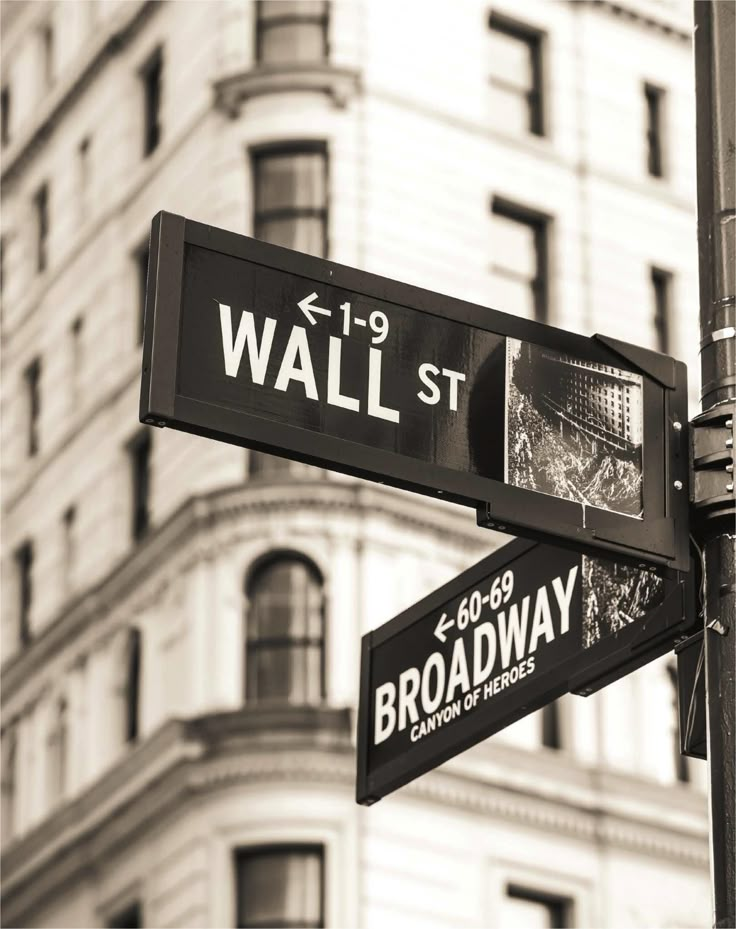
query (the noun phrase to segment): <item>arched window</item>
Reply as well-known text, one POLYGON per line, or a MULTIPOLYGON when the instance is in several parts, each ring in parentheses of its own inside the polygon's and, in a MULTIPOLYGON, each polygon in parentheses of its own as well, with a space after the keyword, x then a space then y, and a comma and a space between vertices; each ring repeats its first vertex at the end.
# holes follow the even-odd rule
POLYGON ((269 559, 258 566, 249 577, 246 591, 248 602, 246 622, 245 651, 246 701, 257 702, 271 700, 297 704, 317 703, 324 697, 324 624, 325 602, 322 578, 319 571, 310 561, 296 554, 284 553, 269 559))

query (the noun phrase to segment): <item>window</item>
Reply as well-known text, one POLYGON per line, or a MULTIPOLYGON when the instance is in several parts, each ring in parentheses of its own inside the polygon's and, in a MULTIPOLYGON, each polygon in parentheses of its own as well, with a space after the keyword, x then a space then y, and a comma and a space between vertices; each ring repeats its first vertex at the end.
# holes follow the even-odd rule
POLYGON ((163 62, 162 49, 158 48, 150 58, 141 70, 140 75, 143 87, 144 105, 144 129, 143 152, 144 156, 148 156, 158 147, 161 137, 161 124, 160 117, 162 76, 163 62))
POLYGON ((2 807, 0 813, 0 822, 3 832, 2 839, 4 845, 13 837, 15 830, 15 811, 17 784, 17 727, 12 723, 2 735, 2 807))
POLYGON ((571 917, 572 902, 569 898, 550 894, 513 884, 509 884, 506 889, 506 896, 503 902, 503 915, 499 923, 506 929, 563 929, 571 925, 571 917))
POLYGON ((44 89, 49 90, 53 83, 55 75, 55 65, 54 32, 51 23, 47 22, 41 27, 40 35, 44 89))
POLYGON ((670 352, 670 345, 671 291, 673 275, 669 272, 652 266, 650 270, 653 310, 653 321, 655 333, 655 346, 658 351, 666 353, 670 352))
POLYGON ((28 457, 33 457, 38 454, 40 446, 39 425, 41 399, 40 395, 41 363, 40 358, 35 358, 26 368, 23 375, 26 400, 27 417, 26 450, 28 457))
POLYGON ((150 522, 149 504, 150 488, 151 435, 147 429, 138 434, 129 446, 129 451, 132 473, 132 536, 135 541, 140 541, 147 533, 150 522))
POLYGON ((297 845, 293 846, 271 846, 239 850, 235 857, 236 873, 237 926, 241 929, 255 929, 262 926, 271 929, 317 929, 324 926, 324 851, 321 845, 297 845))
POLYGON ((259 0, 256 6, 256 61, 261 64, 292 64, 300 62, 325 61, 328 56, 328 3, 323 0, 259 0))
POLYGON ((497 309, 526 318, 544 322, 548 322, 548 236, 549 218, 535 211, 513 204, 495 196, 492 205, 492 248, 493 302, 497 309))
POLYGON ((541 737, 542 745, 549 748, 558 749, 562 748, 560 718, 560 708, 557 701, 553 701, 542 708, 541 713, 541 737))
POLYGON ((54 714, 48 738, 47 795, 49 803, 57 802, 64 794, 66 783, 67 751, 68 745, 68 729, 67 706, 66 700, 62 697, 58 701, 54 709, 54 714))
POLYGON ((137 343, 142 344, 143 340, 146 296, 148 268, 149 263, 150 249, 148 239, 144 244, 140 246, 134 254, 134 260, 136 276, 137 298, 137 343))
POLYGON ((135 902, 130 904, 110 917, 105 925, 110 929, 140 929, 143 927, 142 908, 140 902, 135 902))
POLYGON ((140 629, 132 628, 128 632, 126 651, 125 690, 125 725, 124 738, 127 743, 132 743, 138 740, 140 729, 140 700, 142 641, 140 629))
POLYGON ((306 143, 302 145, 285 148, 260 150, 253 153, 254 202, 253 235, 259 239, 322 257, 327 257, 327 153, 325 143, 306 143))
POLYGON ((34 196, 33 205, 35 217, 36 249, 36 269, 39 274, 47 268, 48 260, 49 210, 48 206, 49 192, 48 183, 44 183, 34 196))
POLYGON ((84 319, 81 315, 72 320, 69 331, 70 345, 70 361, 71 369, 69 374, 70 394, 70 403, 72 416, 76 411, 76 407, 80 399, 80 385, 82 381, 84 360, 84 319))
POLYGON ((663 177, 664 173, 663 146, 663 108, 665 91, 646 82, 644 86, 644 93, 646 116, 647 168, 650 176, 657 177, 663 177))
POLYGON ((672 690, 673 709, 672 718, 673 722, 672 729, 673 760, 675 777, 679 783, 689 783, 691 779, 688 756, 681 754, 679 726, 680 728, 678 703, 679 695, 677 668, 676 663, 671 663, 666 666, 672 690))
POLYGON ((90 139, 87 135, 80 142, 77 149, 78 183, 79 214, 82 219, 87 216, 90 182, 90 152, 91 144, 90 139))
POLYGON ((324 625, 325 603, 322 579, 315 565, 298 555, 282 554, 263 563, 252 573, 247 586, 248 610, 246 621, 245 663, 246 673, 246 700, 255 702, 274 700, 299 704, 320 702, 324 695, 324 625))
POLYGON ((77 548, 76 528, 77 520, 77 513, 75 505, 70 505, 64 512, 62 516, 63 550, 63 580, 64 588, 67 593, 73 589, 76 564, 77 548))
POLYGON ((0 92, 0 144, 4 147, 8 145, 10 141, 10 131, 11 99, 10 88, 6 85, 0 92))
POLYGON ((543 71, 542 67, 543 35, 538 31, 493 13, 490 18, 490 77, 492 120, 498 125, 520 133, 529 133, 540 136, 545 135, 543 96, 543 71))
POLYGON ((33 595, 33 564, 34 556, 33 545, 31 541, 25 541, 15 552, 15 561, 17 576, 18 604, 18 640, 21 646, 26 647, 31 640, 30 616, 31 612, 33 595))

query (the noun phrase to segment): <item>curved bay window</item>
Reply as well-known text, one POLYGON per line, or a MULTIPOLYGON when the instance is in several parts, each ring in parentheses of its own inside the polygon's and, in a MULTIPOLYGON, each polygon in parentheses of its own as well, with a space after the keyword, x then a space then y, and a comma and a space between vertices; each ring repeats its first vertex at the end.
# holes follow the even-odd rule
POLYGON ((259 0, 256 7, 256 61, 262 65, 277 65, 325 61, 328 56, 328 21, 329 7, 326 0, 259 0))
POLYGON ((299 555, 285 553, 271 559, 258 566, 249 579, 246 592, 248 600, 245 644, 246 700, 250 702, 275 701, 296 704, 318 703, 324 697, 324 629, 325 601, 322 577, 315 565, 299 555))

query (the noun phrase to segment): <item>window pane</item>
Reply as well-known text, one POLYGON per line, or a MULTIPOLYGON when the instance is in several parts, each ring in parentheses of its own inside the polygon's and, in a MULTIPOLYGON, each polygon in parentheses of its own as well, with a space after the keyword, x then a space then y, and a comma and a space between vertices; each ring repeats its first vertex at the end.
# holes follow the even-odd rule
POLYGON ((259 15, 262 21, 276 18, 306 18, 323 16, 327 10, 324 0, 263 0, 259 5, 259 15))
POLYGON ((292 645, 286 643, 271 646, 250 644, 248 651, 247 676, 247 699, 252 700, 279 700, 298 704, 319 702, 321 698, 321 645, 292 645))
POLYGON ((260 39, 260 61, 268 64, 319 61, 324 59, 326 50, 324 29, 321 22, 281 22, 262 28, 260 39))
POLYGON ((255 237, 271 243, 320 257, 324 257, 325 248, 324 239, 324 219, 320 217, 300 217, 276 220, 262 220, 257 225, 255 237))
POLYGON ((322 589, 318 578, 300 561, 285 560, 272 563, 258 574, 251 591, 251 614, 249 626, 249 638, 280 637, 320 637, 322 632, 322 589))
POLYGON ((256 163, 256 208, 258 213, 282 209, 315 208, 319 209, 324 208, 326 200, 324 156, 321 152, 301 152, 303 153, 277 154, 258 157, 256 163))
POLYGON ((490 35, 490 63, 492 75, 518 88, 522 93, 531 89, 533 79, 532 66, 532 52, 528 42, 491 28, 490 35))
POLYGON ((556 920, 554 908, 545 902, 512 897, 506 897, 503 906, 503 917, 500 923, 505 929, 555 929, 559 924, 556 920))
POLYGON ((239 855, 237 865, 238 927, 322 926, 322 853, 320 848, 265 851, 239 855))
POLYGON ((491 85, 489 95, 490 119, 493 125, 500 127, 505 131, 521 134, 529 131, 530 117, 527 98, 505 87, 495 85, 491 85))
POLYGON ((534 227, 530 224, 495 213, 493 217, 492 232, 492 259, 494 266, 501 267, 530 281, 537 276, 537 256, 534 227))

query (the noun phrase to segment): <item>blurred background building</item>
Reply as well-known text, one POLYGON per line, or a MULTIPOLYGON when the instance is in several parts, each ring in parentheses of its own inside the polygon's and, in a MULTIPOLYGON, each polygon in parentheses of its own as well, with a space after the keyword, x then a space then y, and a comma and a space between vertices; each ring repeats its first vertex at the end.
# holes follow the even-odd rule
POLYGON ((696 367, 697 327, 693 70, 688 0, 387 2, 383 0, 179 2, 2 0, 2 907, 5 926, 272 926, 385 927, 690 926, 710 924, 705 766, 677 754, 672 660, 659 661, 588 699, 567 697, 366 810, 354 804, 354 735, 360 637, 506 540, 476 527, 474 512, 183 434, 141 427, 137 420, 143 303, 151 217, 162 209, 582 333, 597 331, 672 353, 696 367))

